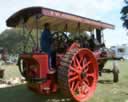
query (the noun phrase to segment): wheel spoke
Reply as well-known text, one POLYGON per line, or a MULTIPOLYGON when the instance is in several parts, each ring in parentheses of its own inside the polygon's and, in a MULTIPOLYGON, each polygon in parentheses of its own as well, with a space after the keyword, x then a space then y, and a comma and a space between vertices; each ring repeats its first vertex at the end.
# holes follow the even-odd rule
POLYGON ((86 77, 83 81, 88 85, 89 85, 89 82, 87 78, 86 77))
POLYGON ((75 82, 72 82, 71 87, 71 89, 73 89, 75 84, 75 82))
POLYGON ((77 66, 80 66, 80 63, 77 57, 76 56, 75 61, 77 66))
POLYGON ((90 87, 84 82, 85 87, 84 88, 82 92, 84 93, 82 94, 86 94, 89 90, 90 87))
POLYGON ((82 66, 85 64, 86 60, 84 57, 82 61, 82 66))
POLYGON ((73 66, 76 67, 77 67, 77 65, 75 61, 75 59, 73 62, 73 66))
POLYGON ((89 69, 89 67, 85 67, 83 70, 86 74, 89 69))
POLYGON ((82 61, 84 60, 84 56, 80 56, 80 61, 79 61, 82 67, 83 62, 82 61))
POLYGON ((88 92, 89 88, 89 86, 84 82, 80 85, 79 83, 78 90, 80 96, 88 92))
POLYGON ((76 75, 77 74, 70 71, 68 75, 68 77, 76 75))
POLYGON ((75 92, 77 90, 80 83, 79 80, 74 87, 73 91, 75 92))
POLYGON ((77 73, 78 75, 79 73, 79 71, 73 67, 71 66, 70 65, 70 70, 72 70, 72 71, 77 73))
POLYGON ((78 88, 79 96, 82 92, 81 87, 81 82, 78 86, 78 88))
POLYGON ((83 64, 83 68, 86 68, 90 63, 91 65, 91 61, 87 61, 89 62, 83 64))
POLYGON ((87 73, 87 77, 91 77, 94 78, 95 77, 94 73, 87 73))
POLYGON ((73 81, 74 81, 79 78, 78 74, 77 76, 75 76, 71 78, 67 81, 69 81, 69 83, 73 81))

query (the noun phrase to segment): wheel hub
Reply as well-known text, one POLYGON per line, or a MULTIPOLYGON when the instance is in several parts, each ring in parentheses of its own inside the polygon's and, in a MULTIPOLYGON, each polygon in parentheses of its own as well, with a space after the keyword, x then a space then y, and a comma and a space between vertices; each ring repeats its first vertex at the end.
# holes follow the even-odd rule
POLYGON ((81 75, 81 79, 83 79, 88 75, 84 72, 82 72, 81 75))

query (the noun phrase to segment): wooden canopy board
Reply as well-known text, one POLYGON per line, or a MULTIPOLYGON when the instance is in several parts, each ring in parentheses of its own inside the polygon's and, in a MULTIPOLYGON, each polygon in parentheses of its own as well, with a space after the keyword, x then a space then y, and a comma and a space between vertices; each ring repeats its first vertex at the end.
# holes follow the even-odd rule
POLYGON ((79 31, 81 32, 86 31, 90 31, 96 28, 97 29, 113 29, 115 28, 114 25, 113 25, 99 21, 93 20, 88 18, 82 17, 75 15, 59 11, 46 8, 40 7, 29 7, 31 8, 26 8, 17 12, 10 17, 6 22, 8 27, 22 27, 23 25, 23 20, 24 22, 24 23, 28 29, 36 29, 38 24, 38 28, 41 29, 43 29, 45 23, 50 23, 52 32, 53 31, 64 31, 66 30, 68 32, 76 32, 78 29, 78 24, 79 26, 79 31), (64 28, 68 27, 67 28, 67 29, 64 28), (36 19, 37 18, 39 19, 36 19))

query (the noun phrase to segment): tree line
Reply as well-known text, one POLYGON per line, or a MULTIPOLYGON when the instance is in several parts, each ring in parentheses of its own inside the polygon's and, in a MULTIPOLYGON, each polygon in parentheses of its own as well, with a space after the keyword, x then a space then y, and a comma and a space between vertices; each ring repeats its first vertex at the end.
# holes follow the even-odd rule
POLYGON ((30 51, 33 43, 33 41, 29 38, 28 37, 29 34, 28 33, 28 31, 24 33, 27 33, 27 34, 23 34, 23 30, 19 29, 7 29, 3 31, 0 35, 0 48, 6 48, 8 51, 8 53, 13 54, 18 54, 23 52, 24 50, 29 51, 30 51))

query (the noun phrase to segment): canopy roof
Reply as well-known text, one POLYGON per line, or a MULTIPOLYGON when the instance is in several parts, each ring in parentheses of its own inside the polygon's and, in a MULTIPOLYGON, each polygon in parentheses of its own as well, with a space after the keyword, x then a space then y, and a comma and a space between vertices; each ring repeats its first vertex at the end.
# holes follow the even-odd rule
POLYGON ((51 27, 51 30, 55 30, 59 31, 64 30, 65 27, 67 27, 67 31, 72 32, 76 31, 79 25, 80 27, 80 31, 86 31, 91 30, 96 28, 97 29, 114 29, 115 27, 115 26, 110 24, 99 21, 98 21, 91 19, 79 16, 72 14, 67 13, 59 11, 46 8, 42 7, 30 7, 21 10, 15 13, 10 17, 7 19, 6 23, 8 27, 19 27, 23 26, 23 21, 27 28, 36 28, 37 26, 36 24, 38 24, 38 29, 39 28, 43 29, 43 25, 46 23, 50 23, 51 27), (38 20, 35 19, 38 18, 38 20))

